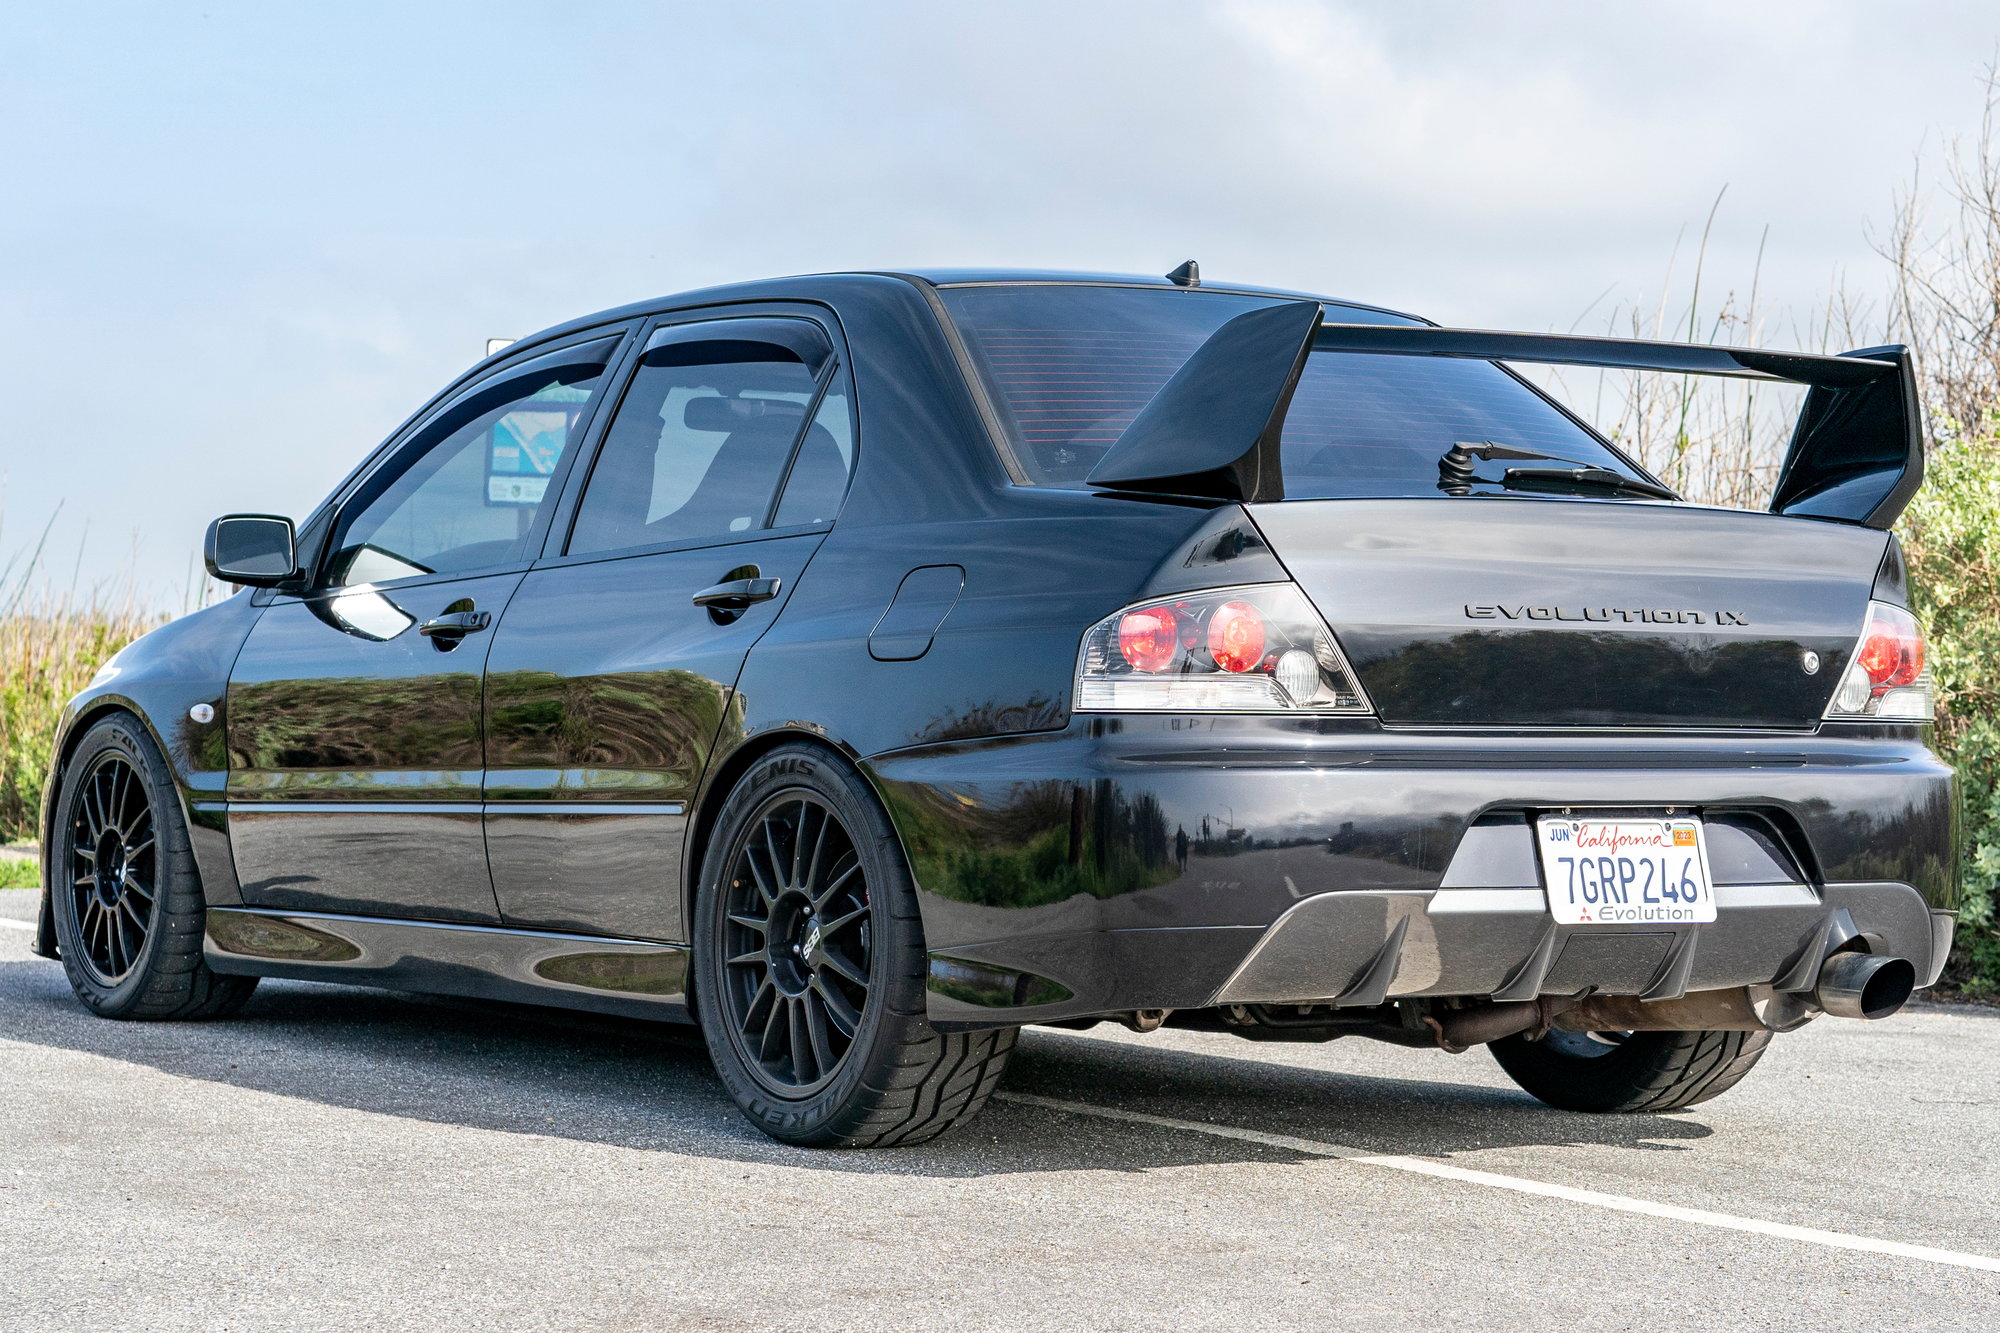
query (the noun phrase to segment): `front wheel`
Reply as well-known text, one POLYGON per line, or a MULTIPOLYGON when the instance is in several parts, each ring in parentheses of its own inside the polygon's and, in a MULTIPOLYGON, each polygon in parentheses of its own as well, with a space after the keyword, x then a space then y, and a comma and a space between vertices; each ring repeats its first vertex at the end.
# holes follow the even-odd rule
POLYGON ((977 1112, 993 1089, 1015 1043, 1015 1029, 941 1034, 925 1018, 927 963, 913 882, 889 821, 860 777, 816 746, 788 745, 758 760, 739 780, 720 810, 704 861, 696 907, 695 1000, 704 1034, 718 1073, 746 1116, 763 1131, 785 1142, 814 1147, 881 1147, 923 1142, 977 1112))
POLYGON ((114 1019, 202 1019, 224 1017, 240 1009, 256 985, 256 978, 218 975, 207 967, 202 953, 206 910, 198 874, 166 762, 138 720, 117 714, 93 726, 78 744, 61 774, 49 873, 58 950, 74 993, 94 1014, 114 1019))
POLYGON ((1770 1031, 1674 1031, 1575 1033, 1553 1030, 1537 1041, 1520 1034, 1491 1043, 1490 1050, 1505 1072, 1525 1091, 1547 1104, 1565 1110, 1601 1113, 1648 1113, 1675 1110, 1703 1102, 1731 1088, 1748 1073, 1769 1045, 1770 1031))

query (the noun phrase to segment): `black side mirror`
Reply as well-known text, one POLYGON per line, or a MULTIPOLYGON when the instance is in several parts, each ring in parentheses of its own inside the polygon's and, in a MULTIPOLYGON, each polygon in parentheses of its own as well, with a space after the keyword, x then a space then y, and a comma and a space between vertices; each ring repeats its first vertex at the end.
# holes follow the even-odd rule
POLYGON ((224 516, 209 524, 204 543, 204 562, 209 575, 221 581, 253 587, 271 587, 294 579, 298 575, 294 526, 291 519, 276 515, 237 514, 224 516))

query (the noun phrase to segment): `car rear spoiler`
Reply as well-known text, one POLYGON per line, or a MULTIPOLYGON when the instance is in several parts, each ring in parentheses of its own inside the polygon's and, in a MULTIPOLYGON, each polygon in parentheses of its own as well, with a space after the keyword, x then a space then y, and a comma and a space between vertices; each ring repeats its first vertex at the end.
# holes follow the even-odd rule
POLYGON ((1875 347, 1834 356, 1615 338, 1325 322, 1321 308, 1311 302, 1288 302, 1235 317, 1208 339, 1134 419, 1088 477, 1088 484, 1114 489, 1255 502, 1284 498, 1278 447, 1286 409, 1311 350, 1559 364, 1801 383, 1810 387, 1791 438, 1770 507, 1771 512, 1889 528, 1922 484, 1924 455, 1912 360, 1904 346, 1875 347))

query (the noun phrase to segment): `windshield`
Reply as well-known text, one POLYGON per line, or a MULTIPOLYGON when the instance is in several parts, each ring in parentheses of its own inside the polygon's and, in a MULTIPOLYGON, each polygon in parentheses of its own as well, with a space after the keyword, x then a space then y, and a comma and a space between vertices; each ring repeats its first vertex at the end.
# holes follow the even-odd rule
MULTIPOLYGON (((1135 415, 1214 331, 1239 314, 1285 299, 1201 291, 1048 284, 947 287, 939 291, 1002 414, 1018 471, 1033 485, 1077 488, 1135 415)), ((1310 356, 1286 418, 1281 442, 1285 491, 1289 499, 1438 496, 1440 457, 1456 443, 1499 444, 1561 460, 1542 469, 1576 463, 1642 477, 1629 461, 1527 384, 1490 361, 1317 351, 1310 356)), ((1496 491, 1508 467, 1535 467, 1530 462, 1481 463, 1471 490, 1496 491)), ((1407 323, 1403 317, 1335 305, 1328 317, 1349 323, 1407 323)))

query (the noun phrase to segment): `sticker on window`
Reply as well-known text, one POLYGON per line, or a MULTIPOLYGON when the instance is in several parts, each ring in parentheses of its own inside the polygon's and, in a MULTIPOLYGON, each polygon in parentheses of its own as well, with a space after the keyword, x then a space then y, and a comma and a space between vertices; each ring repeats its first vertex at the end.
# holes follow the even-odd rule
POLYGON ((570 411, 537 407, 513 411, 502 416, 492 425, 487 465, 487 504, 503 506, 537 506, 545 496, 547 485, 566 444, 571 420, 570 411))

